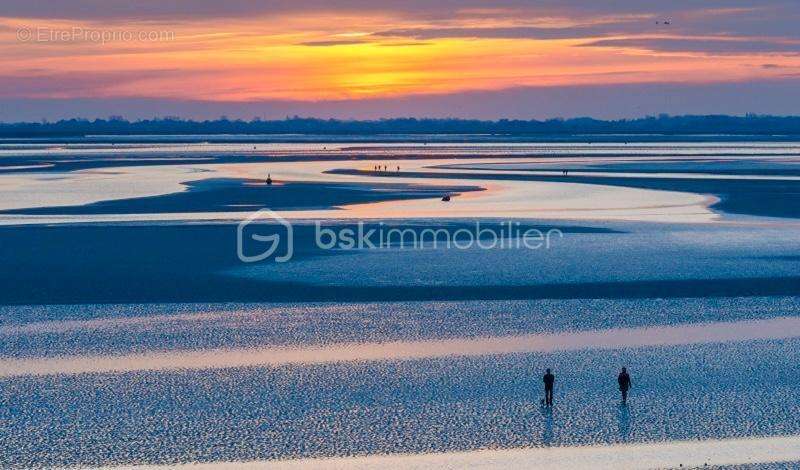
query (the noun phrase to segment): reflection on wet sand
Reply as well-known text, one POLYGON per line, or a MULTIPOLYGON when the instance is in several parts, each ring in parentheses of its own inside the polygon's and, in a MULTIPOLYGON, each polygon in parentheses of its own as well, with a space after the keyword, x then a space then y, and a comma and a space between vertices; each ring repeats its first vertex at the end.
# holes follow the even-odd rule
MULTIPOLYGON (((792 462, 800 460, 800 435, 695 441, 670 441, 658 443, 593 446, 526 448, 444 453, 400 455, 380 455, 361 457, 285 460, 279 461, 224 462, 170 466, 174 468, 209 469, 243 469, 290 470, 306 468, 348 470, 388 468, 427 469, 477 468, 484 469, 528 468, 533 469, 630 469, 694 467, 792 462)), ((154 466, 122 468, 160 468, 154 466)))
POLYGON ((407 360, 440 357, 566 351, 572 350, 667 346, 756 340, 800 338, 800 318, 785 317, 765 320, 691 324, 685 325, 641 328, 625 328, 552 334, 539 334, 469 339, 454 339, 423 341, 399 341, 379 343, 352 343, 318 347, 290 348, 213 349, 185 352, 160 352, 114 356, 72 356, 48 358, 0 359, 0 377, 156 370, 201 369, 215 369, 260 366, 280 366, 290 364, 319 364, 337 362, 407 360))
MULTIPOLYGON (((706 195, 621 187, 552 182, 498 181, 483 179, 477 173, 474 179, 421 178, 325 173, 333 168, 359 170, 370 163, 362 161, 316 162, 294 162, 175 165, 116 167, 114 175, 96 175, 86 170, 63 174, 59 180, 45 179, 36 174, 0 175, 0 181, 5 181, 9 187, 18 187, 19 191, 0 202, 0 211, 35 207, 89 204, 104 200, 149 197, 186 191, 186 181, 197 181, 202 170, 203 179, 236 178, 261 179, 268 172, 280 180, 310 183, 350 183, 354 185, 372 185, 379 183, 438 186, 474 186, 488 189, 452 199, 455 204, 441 204, 440 197, 386 202, 345 204, 333 209, 278 211, 283 217, 295 219, 352 219, 487 217, 603 220, 631 220, 677 222, 711 222, 719 217, 707 208, 716 201, 706 195)), ((122 214, 42 215, 3 214, 0 218, 0 224, 131 221, 241 220, 243 211, 224 212, 190 212, 122 214)), ((454 159, 396 160, 405 172, 432 172, 431 167, 453 163, 454 159)))

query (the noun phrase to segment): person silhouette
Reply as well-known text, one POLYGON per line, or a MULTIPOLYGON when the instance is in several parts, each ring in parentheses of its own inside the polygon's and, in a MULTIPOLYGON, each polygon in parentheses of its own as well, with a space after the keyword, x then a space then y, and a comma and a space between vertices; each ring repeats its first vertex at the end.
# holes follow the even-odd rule
POLYGON ((545 390, 545 402, 546 406, 552 406, 553 400, 553 393, 555 377, 552 373, 549 367, 543 377, 544 386, 545 390))
POLYGON ((622 367, 620 374, 618 376, 618 381, 619 389, 621 393, 622 397, 622 403, 626 405, 628 392, 631 387, 631 380, 629 375, 626 369, 626 367, 622 367))

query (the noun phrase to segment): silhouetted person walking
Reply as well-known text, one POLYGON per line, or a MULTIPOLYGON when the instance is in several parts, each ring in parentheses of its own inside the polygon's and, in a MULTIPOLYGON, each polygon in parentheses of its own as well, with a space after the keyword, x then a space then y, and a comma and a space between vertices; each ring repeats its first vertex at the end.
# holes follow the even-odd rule
POLYGON ((618 377, 619 390, 620 390, 622 396, 622 400, 623 404, 626 404, 628 392, 631 387, 631 380, 629 375, 625 367, 622 367, 621 371, 618 377))
POLYGON ((545 373, 543 377, 544 386, 545 390, 545 402, 546 406, 552 406, 553 400, 553 393, 555 377, 551 372, 551 369, 547 368, 545 373))

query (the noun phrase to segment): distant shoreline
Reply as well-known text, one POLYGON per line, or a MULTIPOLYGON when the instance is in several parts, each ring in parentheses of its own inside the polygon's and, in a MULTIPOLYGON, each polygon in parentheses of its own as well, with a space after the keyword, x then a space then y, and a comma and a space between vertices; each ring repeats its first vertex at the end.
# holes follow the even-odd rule
POLYGON ((63 135, 55 135, 31 137, 0 137, 0 147, 12 145, 41 144, 198 144, 250 143, 254 144, 273 143, 302 143, 317 144, 321 143, 342 144, 376 143, 395 144, 399 143, 420 144, 473 144, 477 143, 508 144, 584 144, 588 145, 607 144, 706 143, 710 142, 727 143, 799 143, 800 139, 800 134, 772 134, 768 135, 748 134, 642 134, 638 135, 608 134, 591 135, 587 134, 553 134, 531 135, 496 134, 154 134, 63 135))
POLYGON ((203 121, 184 120, 179 118, 157 118, 149 120, 129 121, 122 118, 87 120, 79 118, 54 122, 34 122, 0 123, 0 139, 76 139, 95 141, 99 139, 118 141, 127 138, 151 139, 164 138, 174 142, 182 138, 269 139, 306 141, 310 138, 319 137, 346 139, 360 138, 376 141, 399 139, 425 141, 515 141, 530 142, 551 140, 584 142, 599 141, 672 141, 690 138, 703 140, 740 139, 800 140, 800 116, 765 116, 757 115, 735 116, 716 115, 706 116, 675 116, 661 115, 634 119, 614 120, 599 120, 591 118, 581 118, 540 120, 507 120, 427 119, 399 118, 376 120, 328 120, 298 117, 281 120, 230 120, 226 118, 203 121))

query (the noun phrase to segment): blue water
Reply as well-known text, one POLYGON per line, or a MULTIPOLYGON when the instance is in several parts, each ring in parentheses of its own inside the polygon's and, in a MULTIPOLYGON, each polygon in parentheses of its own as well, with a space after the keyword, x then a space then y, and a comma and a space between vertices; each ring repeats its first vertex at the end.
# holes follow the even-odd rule
POLYGON ((0 411, 4 429, 0 436, 0 465, 96 465, 112 463, 168 463, 217 460, 239 460, 403 452, 435 452, 496 447, 564 445, 735 437, 799 433, 798 340, 791 341, 575 353, 391 362, 304 367, 234 369, 194 372, 95 374, 58 378, 0 379, 0 396, 6 405, 0 411), (540 374, 545 366, 556 370, 555 406, 551 413, 540 409, 540 374), (623 363, 631 369, 633 384, 629 407, 619 407, 614 374, 623 363))
POLYGON ((0 355, 8 357, 43 357, 67 355, 100 354, 235 347, 301 346, 409 340, 426 340, 545 333, 628 327, 662 326, 705 322, 751 320, 800 315, 800 297, 785 297, 684 298, 660 299, 560 299, 497 301, 437 301, 333 303, 247 304, 142 304, 112 305, 94 304, 0 307, 5 324, 1 329, 0 355), (10 328, 70 320, 85 321, 99 319, 116 321, 93 328, 87 324, 61 329, 19 331, 10 328))
MULTIPOLYGON (((774 212, 763 214, 764 200, 744 186, 736 186, 740 200, 749 200, 746 219, 723 212, 722 221, 703 224, 526 220, 525 227, 564 232, 548 249, 407 249, 396 245, 376 250, 321 250, 314 245, 313 224, 296 225, 295 256, 290 263, 243 264, 236 258, 236 225, 174 222, 46 224, 0 227, 0 360, 272 346, 303 346, 514 335, 800 316, 800 234, 793 208, 774 207, 794 196, 797 182, 786 181, 784 198, 769 200, 774 212)), ((681 346, 352 363, 176 371, 72 374, 0 378, 0 467, 74 466, 431 452, 504 447, 596 444, 790 434, 800 434, 800 339, 681 346), (551 413, 539 407, 541 372, 551 366, 557 374, 556 404, 551 413), (621 365, 631 368, 634 386, 630 406, 620 408, 614 378, 621 365)), ((666 162, 583 164, 590 169, 791 174, 795 164, 755 157, 738 163, 666 162)), ((143 201, 102 201, 95 206, 153 213, 168 212, 177 199, 183 211, 205 205, 192 190, 143 201)), ((113 157, 62 157, 58 169, 36 169, 54 178, 73 170, 119 167, 130 163, 113 157)), ((295 188, 308 207, 330 207, 369 187, 344 195, 310 186, 295 188)), ((474 220, 417 220, 403 222, 410 229, 470 227, 474 220)), ((151 164, 189 163, 199 155, 178 155, 174 149, 151 164)), ((6 165, 54 159, 46 155, 3 157, 6 165)), ((407 187, 386 189, 380 199, 409 198, 407 187)), ((223 205, 241 202, 238 192, 225 194, 223 205)), ((247 191, 247 203, 258 205, 259 192, 247 191)), ((546 148, 546 153, 576 153, 576 149, 546 148)), ((72 206, 72 215, 86 215, 88 206, 72 206)), ((680 190, 706 194, 697 184, 680 190)), ((371 201, 374 195, 359 193, 355 201, 371 201)), ((651 152, 670 152, 666 143, 651 152)))

